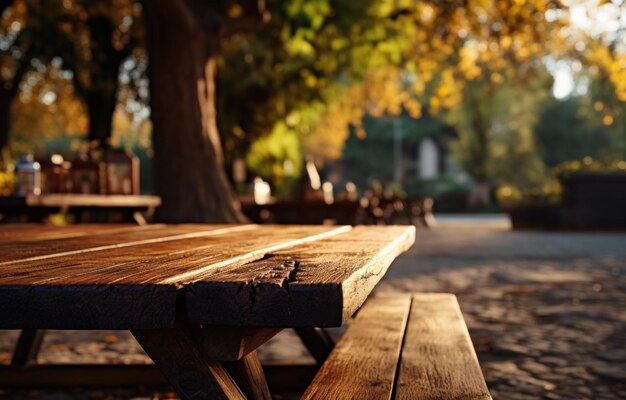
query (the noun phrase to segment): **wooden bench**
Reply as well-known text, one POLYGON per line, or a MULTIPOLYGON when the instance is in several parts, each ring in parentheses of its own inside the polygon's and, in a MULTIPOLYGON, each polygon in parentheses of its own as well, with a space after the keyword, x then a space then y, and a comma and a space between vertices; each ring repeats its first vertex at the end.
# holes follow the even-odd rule
POLYGON ((455 295, 438 294, 400 294, 382 295, 372 298, 363 306, 323 365, 304 395, 302 399, 462 399, 466 400, 491 399, 483 377, 455 295))
POLYGON ((147 224, 146 218, 150 218, 157 207, 161 206, 161 198, 157 196, 143 195, 113 195, 91 194, 58 194, 29 195, 25 197, 0 197, 0 221, 4 222, 19 221, 21 217, 25 217, 28 222, 45 222, 50 215, 58 213, 73 216, 76 222, 97 219, 105 221, 117 220, 121 222, 135 222, 141 225, 147 224))

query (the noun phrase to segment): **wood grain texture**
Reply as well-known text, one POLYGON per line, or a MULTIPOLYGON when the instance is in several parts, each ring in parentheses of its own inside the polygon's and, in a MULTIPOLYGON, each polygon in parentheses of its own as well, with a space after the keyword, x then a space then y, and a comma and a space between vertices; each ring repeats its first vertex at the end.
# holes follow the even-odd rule
POLYGON ((301 399, 389 399, 393 390, 395 375, 411 303, 411 296, 407 295, 377 297, 370 300, 350 325, 301 399))
POLYGON ((449 399, 484 400, 491 398, 483 377, 472 343, 455 296, 451 294, 415 294, 413 297, 411 311, 401 358, 401 363, 396 391, 396 399, 442 400, 449 399))
MULTIPOLYGON (((24 253, 25 259, 5 261, 0 267, 0 328, 101 329, 161 328, 174 326, 179 291, 185 287, 181 284, 163 282, 175 276, 194 274, 214 268, 228 267, 230 263, 241 264, 264 256, 267 252, 346 230, 346 228, 320 227, 287 227, 276 229, 252 225, 242 226, 182 225, 178 226, 162 226, 150 229, 136 228, 116 234, 91 234, 61 239, 44 240, 38 249, 48 249, 50 253, 24 253)), ((26 242, 0 242, 0 249, 12 254, 11 249, 26 242)), ((40 241, 27 242, 36 246, 40 241)))
POLYGON ((186 293, 186 307, 190 321, 201 324, 278 327, 316 326, 321 327, 339 326, 350 317, 363 303, 375 285, 380 280, 395 257, 408 248, 414 242, 414 227, 372 227, 356 227, 350 231, 283 250, 271 252, 261 260, 242 265, 220 270, 188 286, 186 293))
POLYGON ((224 362, 224 366, 233 378, 247 399, 254 400, 271 400, 272 398, 259 357, 255 351, 248 354, 240 360, 228 362, 224 362))
MULTIPOLYGON (((230 226, 217 229, 200 225, 190 232, 169 235, 169 229, 162 231, 162 236, 128 242, 63 251, 66 241, 62 241, 51 254, 10 261, 0 264, 0 284, 63 285, 92 284, 173 284, 181 286, 188 280, 219 268, 242 264, 262 258, 271 251, 292 246, 338 232, 342 232, 345 228, 323 227, 301 227, 291 226, 278 229, 262 226, 250 225, 230 226)), ((3 244, 0 249, 12 248, 3 244)))
POLYGON ((455 296, 450 294, 388 294, 376 296, 366 303, 340 340, 304 394, 303 399, 354 399, 359 398, 376 399, 447 400, 452 399, 475 400, 487 400, 491 398, 480 369, 471 341, 455 296))
POLYGON ((117 329, 163 328, 173 326, 177 309, 189 315, 178 315, 194 323, 231 326, 272 327, 297 326, 338 326, 359 307, 395 257, 414 242, 413 227, 359 227, 230 225, 156 225, 143 227, 115 226, 111 227, 79 226, 57 230, 35 227, 0 230, 0 269, 0 328, 117 329))
MULTIPOLYGON (((105 225, 99 224, 88 224, 72 225, 60 227, 52 225, 48 225, 28 223, 18 224, 0 224, 0 242, 7 242, 23 240, 27 240, 32 241, 85 236, 93 234, 102 234, 129 231, 139 228, 136 224, 109 224, 105 225)), ((151 228, 161 227, 163 225, 150 225, 151 228)))
POLYGON ((243 230, 251 229, 255 226, 234 227, 227 225, 218 225, 200 228, 186 225, 168 227, 155 225, 146 225, 123 228, 95 230, 77 230, 83 234, 76 235, 74 229, 70 229, 67 236, 46 239, 41 237, 29 240, 23 239, 15 242, 9 241, 2 243, 2 252, 0 256, 0 266, 18 263, 23 264, 33 261, 60 258, 66 259, 74 255, 82 255, 87 253, 118 249, 128 247, 161 243, 168 241, 180 240, 210 236, 222 234, 224 230, 232 231, 232 229, 243 230))
POLYGON ((132 333, 145 351, 152 359, 174 388, 182 400, 203 399, 246 399, 221 363, 206 357, 201 353, 188 327, 179 326, 172 329, 148 330, 133 330, 132 333))

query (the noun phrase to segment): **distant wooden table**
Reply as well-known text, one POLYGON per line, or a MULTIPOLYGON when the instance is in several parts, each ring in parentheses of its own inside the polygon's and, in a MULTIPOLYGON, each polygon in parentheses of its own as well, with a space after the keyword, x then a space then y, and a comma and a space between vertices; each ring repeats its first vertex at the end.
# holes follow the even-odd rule
POLYGON ((147 195, 111 195, 89 194, 45 194, 41 195, 31 195, 24 197, 0 197, 0 213, 6 218, 25 216, 29 222, 40 222, 53 213, 73 214, 78 221, 82 220, 84 212, 98 212, 106 214, 119 213, 123 222, 130 222, 134 221, 140 224, 145 224, 145 215, 151 215, 161 203, 160 197, 147 195))
MULTIPOLYGON (((33 366, 44 329, 129 329, 182 398, 271 398, 255 349, 284 328, 295 328, 312 352, 323 347, 324 338, 316 327, 340 326, 360 307, 396 256, 407 249, 414 241, 414 227, 365 227, 218 225, 157 225, 135 226, 80 225, 64 228, 53 228, 34 225, 8 225, 0 227, 0 329, 23 329, 11 366, 0 367, 0 387, 44 384, 79 383, 86 374, 105 383, 111 370, 101 366, 33 366), (75 374, 63 381, 63 372, 75 374)), ((128 373, 123 378, 132 379, 128 373)))

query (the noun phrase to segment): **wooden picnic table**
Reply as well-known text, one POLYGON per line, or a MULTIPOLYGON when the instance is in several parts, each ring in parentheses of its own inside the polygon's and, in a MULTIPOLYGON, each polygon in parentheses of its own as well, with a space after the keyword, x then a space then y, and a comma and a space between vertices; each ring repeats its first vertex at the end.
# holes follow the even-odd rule
POLYGON ((269 398, 269 392, 255 349, 284 328, 297 328, 302 337, 316 341, 317 328, 339 326, 348 320, 363 303, 396 257, 414 242, 414 226, 384 226, 351 227, 347 226, 175 225, 124 226, 120 225, 78 225, 62 228, 33 225, 6 225, 0 227, 0 329, 24 329, 13 363, 4 371, 13 373, 32 362, 41 339, 37 333, 44 329, 129 329, 182 398, 269 398))
POLYGON ((30 195, 23 197, 0 197, 0 214, 3 214, 5 219, 20 216, 25 216, 29 222, 39 222, 44 220, 51 214, 59 213, 64 214, 73 214, 78 223, 82 220, 85 213, 91 212, 102 213, 109 215, 115 213, 119 214, 124 222, 134 222, 145 224, 145 216, 150 216, 161 203, 161 197, 150 195, 117 195, 95 194, 80 194, 69 193, 65 194, 52 194, 30 195))

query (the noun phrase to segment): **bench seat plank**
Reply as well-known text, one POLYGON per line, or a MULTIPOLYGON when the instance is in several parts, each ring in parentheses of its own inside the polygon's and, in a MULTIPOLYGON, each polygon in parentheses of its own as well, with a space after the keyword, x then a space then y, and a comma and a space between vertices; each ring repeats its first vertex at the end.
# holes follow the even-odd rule
POLYGON ((414 240, 415 229, 407 226, 368 227, 360 226, 346 232, 270 253, 261 260, 232 268, 220 270, 190 285, 186 295, 187 314, 193 323, 221 325, 270 326, 310 326, 321 327, 340 326, 361 306, 375 285, 380 280, 395 257, 410 247, 414 240), (219 314, 214 310, 225 310, 219 314))
POLYGON ((438 293, 434 294, 414 294, 405 342, 403 348, 397 387, 396 399, 438 400, 449 399, 487 400, 492 399, 487 388, 468 332, 455 296, 451 294, 438 293))
POLYGON ((410 295, 375 298, 360 311, 358 316, 350 325, 344 335, 330 355, 301 399, 387 399, 391 396, 395 374, 411 303, 410 295))
POLYGON ((491 399, 458 304, 454 295, 436 293, 432 294, 387 294, 374 297, 368 301, 348 328, 304 394, 303 399, 352 399, 356 398, 442 400, 452 399, 479 400, 491 399), (398 321, 406 319, 408 312, 408 319, 398 334, 398 321), (404 302, 402 307, 389 306, 394 302, 404 302), (402 344, 401 349, 397 347, 399 339, 402 344), (381 334, 381 330, 387 332, 387 337, 381 334), (373 346, 371 341, 380 342, 373 346))

